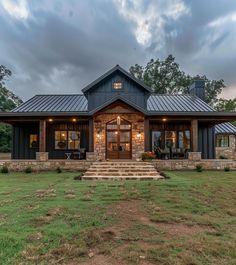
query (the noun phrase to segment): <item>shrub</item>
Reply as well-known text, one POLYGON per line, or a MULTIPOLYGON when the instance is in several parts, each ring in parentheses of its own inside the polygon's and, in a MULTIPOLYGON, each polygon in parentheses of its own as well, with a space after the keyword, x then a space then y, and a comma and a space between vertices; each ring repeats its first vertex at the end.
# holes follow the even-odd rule
POLYGON ((170 176, 166 174, 167 173, 160 171, 162 172, 158 173, 166 179, 170 179, 170 176))
POLYGON ((228 166, 224 167, 224 171, 227 172, 231 171, 230 170, 230 168, 231 167, 228 166))
POLYGON ((62 169, 59 167, 57 167, 56 172, 58 173, 62 173, 62 169))
POLYGON ((28 168, 25 168, 24 172, 28 174, 28 173, 32 173, 32 168, 30 167, 26 167, 28 168))
POLYGON ((154 153, 150 152, 146 152, 142 154, 142 160, 151 160, 156 158, 156 155, 154 153))
POLYGON ((199 164, 197 165, 196 166, 196 171, 198 172, 202 172, 203 170, 203 166, 199 164))
POLYGON ((219 159, 228 159, 228 158, 222 155, 221 156, 220 154, 219 159))
POLYGON ((2 173, 6 173, 4 174, 9 173, 9 170, 7 166, 3 166, 0 171, 2 173))

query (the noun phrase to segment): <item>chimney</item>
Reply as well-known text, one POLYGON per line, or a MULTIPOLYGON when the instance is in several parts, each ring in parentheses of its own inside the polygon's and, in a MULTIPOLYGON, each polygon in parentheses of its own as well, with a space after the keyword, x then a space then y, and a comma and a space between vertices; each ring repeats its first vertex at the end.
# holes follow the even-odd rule
POLYGON ((205 80, 201 79, 195 79, 190 87, 190 95, 194 95, 198 97, 204 101, 205 101, 205 80))

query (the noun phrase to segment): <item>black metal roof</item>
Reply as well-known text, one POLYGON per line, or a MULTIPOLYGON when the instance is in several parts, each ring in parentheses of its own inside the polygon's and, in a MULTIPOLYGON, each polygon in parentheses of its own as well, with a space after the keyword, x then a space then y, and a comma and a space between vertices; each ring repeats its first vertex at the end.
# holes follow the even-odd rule
MULTIPOLYGON (((88 103, 86 97, 83 95, 78 95, 37 95, 27 101, 18 107, 11 112, 53 112, 79 112, 88 112, 88 103)), ((189 95, 151 95, 147 102, 147 113, 153 113, 151 114, 162 112, 212 112, 215 110, 198 97, 189 95)))
POLYGON ((18 107, 13 110, 12 112, 69 112, 67 113, 74 112, 86 112, 88 107, 87 100, 84 95, 36 95, 18 107))
POLYGON ((215 110, 198 97, 190 95, 158 95, 152 94, 149 98, 147 102, 147 110, 153 112, 206 112, 213 111, 215 110))
POLYGON ((222 123, 215 126, 215 133, 218 134, 236 134, 236 128, 232 123, 226 122, 228 123, 222 123))

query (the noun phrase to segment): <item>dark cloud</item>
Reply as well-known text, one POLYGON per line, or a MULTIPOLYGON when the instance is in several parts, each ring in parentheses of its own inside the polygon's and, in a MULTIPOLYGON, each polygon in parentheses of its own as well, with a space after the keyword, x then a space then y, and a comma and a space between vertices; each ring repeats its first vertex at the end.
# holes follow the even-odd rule
POLYGON ((191 74, 205 74, 214 79, 219 79, 223 78, 230 87, 227 92, 227 97, 231 92, 235 98, 236 77, 234 71, 236 64, 235 44, 236 28, 234 19, 223 19, 221 23, 210 24, 222 18, 226 18, 231 14, 236 14, 236 2, 227 0, 212 1, 192 0, 166 0, 165 5, 160 1, 155 0, 143 1, 97 0, 67 1, 53 0, 55 1, 37 0, 28 1, 20 0, 27 3, 29 14, 28 18, 18 18, 4 10, 0 11, 0 64, 4 64, 13 70, 13 77, 7 84, 15 93, 26 99, 37 93, 79 93, 83 87, 105 71, 118 63, 127 69, 135 63, 145 64, 148 59, 159 57, 163 58, 171 52, 185 71, 191 74), (178 3, 182 4, 182 11, 173 14, 173 10, 166 7, 178 3), (143 36, 151 39, 147 43, 139 43, 143 36), (143 29, 139 22, 144 20, 144 25, 149 27, 149 31, 143 29), (123 5, 127 1, 126 10, 123 5))

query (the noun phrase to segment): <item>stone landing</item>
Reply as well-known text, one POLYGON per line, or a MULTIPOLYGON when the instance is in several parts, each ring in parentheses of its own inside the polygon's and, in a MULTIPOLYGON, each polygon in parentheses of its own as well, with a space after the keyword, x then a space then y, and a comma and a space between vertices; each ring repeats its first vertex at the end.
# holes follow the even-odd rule
POLYGON ((82 178, 87 180, 92 179, 102 180, 109 179, 118 180, 143 179, 141 180, 156 179, 160 179, 164 178, 160 175, 152 164, 147 162, 119 161, 115 161, 113 162, 96 162, 91 165, 82 178))

